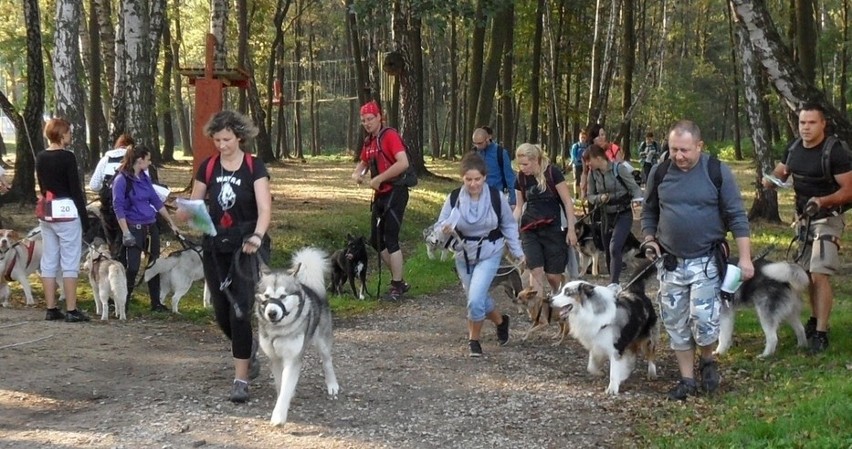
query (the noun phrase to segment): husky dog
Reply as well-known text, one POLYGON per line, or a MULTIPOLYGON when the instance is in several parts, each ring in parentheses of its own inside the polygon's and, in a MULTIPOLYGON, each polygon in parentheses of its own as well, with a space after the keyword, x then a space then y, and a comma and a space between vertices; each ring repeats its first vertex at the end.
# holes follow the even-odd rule
POLYGON ((435 260, 440 252, 440 260, 445 261, 451 252, 455 252, 458 241, 458 235, 454 232, 450 234, 445 234, 441 228, 442 224, 435 224, 424 229, 422 233, 426 246, 428 259, 435 260))
POLYGON ((16 281, 20 284, 25 296, 27 305, 34 305, 35 303, 28 277, 39 269, 42 252, 42 240, 39 226, 28 233, 24 239, 16 240, 17 234, 13 231, 3 230, 3 237, 0 241, 0 251, 0 286, 0 297, 3 307, 8 307, 11 292, 7 282, 16 281))
MULTIPOLYGON (((788 262, 771 262, 761 258, 754 260, 755 276, 743 283, 734 295, 732 304, 723 303, 720 318, 720 335, 715 354, 723 354, 731 347, 735 313, 735 309, 753 304, 766 339, 764 351, 757 357, 762 358, 770 356, 775 352, 778 341, 777 332, 780 325, 784 321, 788 322, 795 332, 799 347, 805 347, 807 343, 804 328, 800 320, 802 305, 801 295, 809 284, 809 278, 803 268, 796 264, 788 262)), ((736 264, 736 259, 730 262, 736 264)))
MULTIPOLYGON (((159 301, 164 304, 167 296, 173 292, 171 300, 171 311, 178 314, 179 302, 188 291, 194 281, 205 279, 204 275, 200 247, 191 247, 173 252, 166 257, 158 258, 152 266, 145 271, 144 278, 145 283, 155 276, 160 274, 160 281, 161 291, 159 301)), ((204 305, 209 306, 209 291, 205 282, 204 295, 204 305)))
MULTIPOLYGON (((592 225, 583 220, 578 220, 575 225, 575 231, 577 236, 578 246, 577 246, 580 258, 579 265, 579 275, 583 276, 590 271, 592 276, 596 276, 600 275, 600 268, 601 262, 606 260, 606 249, 598 246, 602 243, 596 239, 592 225)), ((627 260, 631 257, 645 257, 638 252, 641 244, 631 231, 627 236, 622 253, 624 259, 627 260)))
POLYGON ((93 244, 90 248, 84 267, 88 272, 89 281, 92 288, 96 310, 101 316, 101 320, 108 320, 108 302, 111 297, 115 304, 115 316, 121 320, 126 320, 126 302, 128 294, 128 289, 125 269, 121 263, 111 258, 109 245, 99 241, 97 245, 93 244))
POLYGON ((637 354, 641 352, 648 362, 648 378, 655 378, 657 374, 654 356, 654 352, 659 339, 659 332, 657 326, 657 315, 651 301, 644 292, 644 281, 652 274, 654 270, 642 270, 628 288, 617 293, 607 287, 597 286, 584 281, 572 281, 563 286, 550 302, 553 308, 561 308, 560 317, 568 320, 571 336, 578 340, 589 352, 588 372, 594 375, 604 375, 601 366, 605 359, 610 359, 610 381, 605 393, 617 396, 621 383, 628 378, 634 366, 637 354))
POLYGON ((278 396, 271 418, 272 425, 282 425, 286 422, 289 406, 299 379, 303 355, 308 345, 313 344, 321 356, 328 395, 336 399, 339 389, 332 362, 332 316, 325 294, 325 278, 329 270, 329 262, 326 254, 319 249, 307 247, 294 254, 291 270, 271 272, 265 265, 261 267, 262 275, 257 287, 256 300, 256 312, 260 347, 270 360, 270 365, 275 381, 278 396))
POLYGON ((526 340, 534 331, 548 327, 551 322, 557 322, 559 327, 558 332, 554 335, 553 339, 559 339, 553 346, 557 346, 562 343, 569 332, 569 327, 567 322, 561 319, 558 309, 552 307, 548 300, 531 287, 526 287, 517 294, 517 302, 526 306, 526 310, 531 321, 532 325, 521 340, 526 340))
POLYGON ((354 237, 350 234, 347 234, 347 243, 345 248, 337 251, 332 256, 332 290, 336 295, 341 295, 344 285, 348 281, 354 296, 361 300, 365 300, 366 284, 366 279, 368 264, 368 254, 364 236, 354 237), (357 277, 360 281, 360 290, 356 292, 355 283, 357 277))

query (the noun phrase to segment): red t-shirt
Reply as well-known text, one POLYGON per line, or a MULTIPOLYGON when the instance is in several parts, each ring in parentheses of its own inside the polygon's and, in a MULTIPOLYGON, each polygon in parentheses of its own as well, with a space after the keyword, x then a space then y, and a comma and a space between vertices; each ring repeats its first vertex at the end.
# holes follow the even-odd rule
POLYGON ((606 155, 608 160, 612 162, 616 160, 616 157, 620 149, 619 146, 614 143, 610 143, 609 146, 605 152, 606 155))
MULTIPOLYGON (((369 167, 371 167, 371 160, 375 157, 378 173, 371 173, 371 177, 384 172, 396 161, 396 154, 406 151, 404 145, 398 133, 393 129, 386 129, 380 132, 381 136, 381 148, 382 154, 377 153, 379 150, 376 136, 371 135, 366 138, 363 145, 360 157, 363 162, 369 167)), ((387 182, 380 186, 378 193, 386 193, 392 191, 392 184, 387 182)))

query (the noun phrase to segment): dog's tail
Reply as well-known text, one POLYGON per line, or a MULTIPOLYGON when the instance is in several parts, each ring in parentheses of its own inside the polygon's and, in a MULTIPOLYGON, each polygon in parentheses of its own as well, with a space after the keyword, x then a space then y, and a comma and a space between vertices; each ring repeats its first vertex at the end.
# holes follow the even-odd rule
POLYGON ((766 264, 760 268, 762 273, 768 277, 779 282, 785 282, 790 284, 795 291, 801 293, 809 286, 809 277, 803 268, 797 264, 783 261, 766 264))
POLYGON ((165 273, 169 272, 175 268, 178 262, 178 257, 161 257, 156 260, 152 266, 145 271, 144 276, 145 283, 155 276, 165 273))
POLYGON ((116 263, 110 265, 108 269, 109 273, 108 278, 111 290, 117 296, 113 299, 121 300, 127 298, 128 288, 126 274, 122 265, 116 263))
POLYGON ((293 256, 291 266, 295 277, 304 285, 320 294, 326 290, 325 280, 330 270, 330 265, 327 253, 317 248, 311 247, 306 247, 301 249, 293 256))

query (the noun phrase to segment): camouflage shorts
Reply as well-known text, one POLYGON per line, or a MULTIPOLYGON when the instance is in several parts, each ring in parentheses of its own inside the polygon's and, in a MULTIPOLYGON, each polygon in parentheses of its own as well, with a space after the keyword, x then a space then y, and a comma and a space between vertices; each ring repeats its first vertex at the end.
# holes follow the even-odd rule
POLYGON ((721 284, 716 263, 709 256, 691 259, 677 259, 677 267, 672 271, 661 269, 657 275, 660 282, 659 300, 662 320, 670 339, 670 345, 673 350, 680 351, 693 349, 695 345, 702 346, 710 346, 718 340, 720 330, 719 323, 721 302, 719 296, 721 284))

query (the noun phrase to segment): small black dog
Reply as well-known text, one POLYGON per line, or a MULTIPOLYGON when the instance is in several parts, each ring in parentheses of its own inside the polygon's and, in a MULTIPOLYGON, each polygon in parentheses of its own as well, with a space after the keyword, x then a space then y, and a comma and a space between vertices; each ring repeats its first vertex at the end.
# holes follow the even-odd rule
POLYGON ((351 287, 353 295, 362 300, 365 299, 365 293, 368 294, 366 286, 366 280, 368 264, 368 255, 364 236, 354 237, 350 234, 347 234, 347 243, 345 248, 337 251, 332 254, 332 277, 331 288, 334 293, 340 295, 343 293, 343 288, 347 280, 351 287), (355 283, 356 276, 360 281, 361 285, 360 292, 356 292, 355 283))

